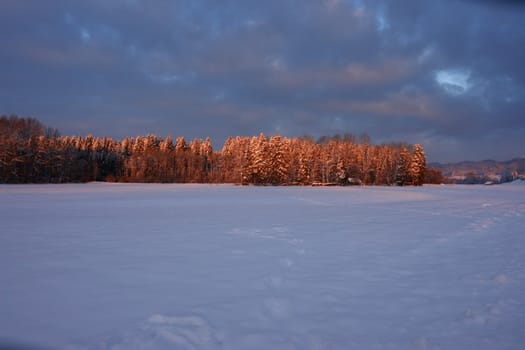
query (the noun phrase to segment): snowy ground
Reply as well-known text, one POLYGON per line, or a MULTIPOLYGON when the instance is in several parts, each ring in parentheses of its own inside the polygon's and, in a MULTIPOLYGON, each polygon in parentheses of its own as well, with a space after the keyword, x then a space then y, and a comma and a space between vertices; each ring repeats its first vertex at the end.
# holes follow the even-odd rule
POLYGON ((525 184, 493 186, 431 186, 420 188, 327 188, 109 184, 80 185, 48 185, 0 186, 0 348, 16 343, 30 345, 34 349, 243 349, 463 349, 525 349, 525 184))

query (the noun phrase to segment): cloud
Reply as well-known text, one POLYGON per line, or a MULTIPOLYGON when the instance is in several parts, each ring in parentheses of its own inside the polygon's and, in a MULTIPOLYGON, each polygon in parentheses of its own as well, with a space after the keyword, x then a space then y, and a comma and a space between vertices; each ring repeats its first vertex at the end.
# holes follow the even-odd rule
POLYGON ((453 96, 462 95, 469 92, 472 88, 472 84, 470 80, 471 72, 467 69, 445 69, 439 70, 435 73, 435 79, 436 81, 444 91, 453 96))
POLYGON ((179 0, 175 1, 97 0, 86 2, 54 1, 50 2, 5 0, 0 3, 0 73, 5 83, 0 86, 0 112, 34 116, 68 134, 98 133, 116 137, 154 132, 192 137, 211 136, 218 145, 229 135, 281 132, 293 136, 339 132, 367 133, 380 142, 396 137, 402 141, 427 143, 427 153, 439 160, 448 160, 460 155, 471 159, 490 157, 509 158, 525 145, 515 132, 525 128, 522 114, 525 98, 525 29, 522 24, 524 9, 515 1, 486 1, 372 0, 368 1, 334 0, 298 2, 293 0, 243 1, 179 0), (483 140, 488 143, 498 143, 499 147, 479 147, 483 140))
POLYGON ((525 2, 522 0, 464 0, 475 4, 490 5, 490 6, 503 7, 508 6, 523 7, 525 6, 525 2))
POLYGON ((410 75, 416 67, 408 60, 392 58, 387 61, 376 65, 363 63, 356 63, 358 64, 351 63, 347 66, 346 71, 343 77, 344 81, 353 84, 365 85, 372 84, 386 84, 395 81, 405 80, 409 74, 410 75))

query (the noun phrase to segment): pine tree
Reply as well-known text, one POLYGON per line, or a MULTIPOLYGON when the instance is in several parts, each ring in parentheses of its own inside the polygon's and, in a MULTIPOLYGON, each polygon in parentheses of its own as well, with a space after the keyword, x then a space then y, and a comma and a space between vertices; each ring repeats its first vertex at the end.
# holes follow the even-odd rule
POLYGON ((425 154, 423 148, 419 143, 414 146, 414 150, 409 168, 409 172, 412 183, 415 186, 420 186, 423 184, 426 170, 426 159, 425 154))
POLYGON ((188 169, 187 148, 188 150, 187 144, 185 138, 181 136, 176 139, 175 147, 176 167, 176 176, 177 182, 186 182, 186 180, 188 169))
POLYGON ((171 136, 167 136, 165 140, 161 142, 159 147, 161 152, 166 153, 172 152, 175 148, 175 147, 173 144, 171 136))
POLYGON ((396 169, 395 182, 398 186, 402 186, 410 184, 411 182, 410 172, 409 172, 411 161, 411 157, 410 153, 406 147, 402 147, 398 155, 396 165, 396 169))
POLYGON ((270 138, 269 145, 269 152, 271 156, 269 162, 270 173, 269 174, 269 182, 274 185, 284 184, 287 182, 288 172, 288 165, 286 161, 285 156, 286 151, 283 141, 279 135, 275 135, 270 138))
POLYGON ((241 183, 246 185, 247 184, 254 184, 254 154, 257 142, 257 137, 254 136, 250 138, 244 138, 244 147, 241 148, 242 156, 240 164, 241 166, 241 183))
POLYGON ((253 143, 251 143, 252 151, 252 179, 253 183, 258 184, 264 184, 268 183, 269 179, 270 171, 269 167, 270 165, 270 153, 268 141, 265 135, 261 133, 258 138, 254 138, 253 143))
POLYGON ((238 151, 236 149, 237 143, 232 137, 228 137, 225 142, 221 151, 220 152, 221 157, 219 159, 219 177, 218 181, 223 182, 234 182, 239 181, 238 177, 236 178, 237 171, 235 161, 235 157, 238 151))
POLYGON ((295 151, 299 151, 298 160, 298 168, 297 181, 302 184, 311 184, 312 180, 315 160, 314 159, 314 149, 315 145, 311 142, 306 140, 300 143, 300 149, 295 151))

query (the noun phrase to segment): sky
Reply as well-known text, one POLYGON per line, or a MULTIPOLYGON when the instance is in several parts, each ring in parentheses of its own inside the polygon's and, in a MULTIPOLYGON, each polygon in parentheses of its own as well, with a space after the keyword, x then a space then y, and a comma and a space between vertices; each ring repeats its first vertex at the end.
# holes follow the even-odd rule
POLYGON ((119 138, 148 134, 184 136, 188 139, 211 137, 215 148, 220 149, 226 137, 279 134, 288 137, 367 133, 374 144, 402 141, 423 144, 429 162, 449 162, 487 159, 504 160, 525 156, 525 1, 455 0, 430 1, 426 0, 118 0, 1 0, 0 8, 0 114, 34 117, 65 135, 92 135, 119 138))

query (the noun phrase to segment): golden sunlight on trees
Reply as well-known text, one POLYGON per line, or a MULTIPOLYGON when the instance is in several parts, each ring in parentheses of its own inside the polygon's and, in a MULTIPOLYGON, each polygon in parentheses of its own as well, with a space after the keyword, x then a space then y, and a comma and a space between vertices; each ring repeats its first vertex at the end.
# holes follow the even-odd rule
POLYGON ((188 143, 184 137, 177 137, 174 143, 170 135, 164 139, 155 135, 127 137, 120 141, 105 137, 100 139, 93 136, 60 136, 56 129, 46 129, 37 119, 1 116, 0 121, 0 183, 52 183, 97 181, 191 183, 235 183, 265 185, 422 185, 426 177, 436 182, 440 174, 426 171, 425 153, 421 145, 398 144, 374 146, 367 135, 356 138, 351 135, 329 137, 324 136, 317 142, 310 138, 286 138, 275 134, 269 138, 262 134, 251 137, 228 137, 221 151, 213 151, 211 139, 195 139, 188 143))

